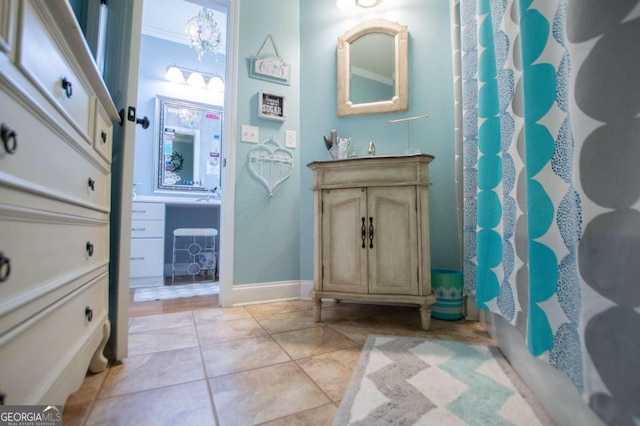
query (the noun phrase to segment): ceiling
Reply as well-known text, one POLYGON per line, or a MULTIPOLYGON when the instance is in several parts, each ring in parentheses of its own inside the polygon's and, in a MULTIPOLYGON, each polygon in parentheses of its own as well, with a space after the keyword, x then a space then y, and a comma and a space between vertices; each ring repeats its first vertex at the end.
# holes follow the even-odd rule
POLYGON ((145 2, 143 9, 142 34, 183 44, 189 45, 189 42, 184 31, 185 25, 188 20, 194 16, 205 6, 214 10, 214 15, 223 37, 221 49, 224 51, 226 44, 226 7, 210 0, 154 0, 145 2))

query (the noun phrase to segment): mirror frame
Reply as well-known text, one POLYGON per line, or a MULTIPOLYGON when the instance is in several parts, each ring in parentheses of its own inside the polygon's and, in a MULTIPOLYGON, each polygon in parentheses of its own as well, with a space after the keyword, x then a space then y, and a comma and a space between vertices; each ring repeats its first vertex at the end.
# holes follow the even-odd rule
MULTIPOLYGON (((154 193, 195 194, 201 192, 208 192, 210 189, 201 184, 196 186, 184 185, 169 185, 163 183, 162 174, 162 169, 164 165, 163 153, 163 142, 165 122, 164 113, 164 107, 168 105, 176 107, 183 107, 201 111, 203 114, 212 113, 219 115, 221 121, 220 128, 224 127, 222 121, 224 119, 223 108, 212 105, 186 100, 173 98, 160 95, 156 95, 156 120, 154 150, 154 193)), ((196 128, 173 126, 177 129, 184 130, 191 130, 194 137, 200 145, 201 129, 196 128)), ((220 158, 222 158, 222 152, 220 152, 220 158)))
POLYGON ((407 26, 383 19, 371 19, 362 22, 338 37, 337 48, 337 113, 339 117, 404 111, 408 111, 408 33, 407 26), (395 53, 394 63, 395 73, 395 94, 392 99, 367 103, 354 104, 350 99, 350 51, 351 43, 363 36, 372 33, 383 33, 394 37, 395 53))

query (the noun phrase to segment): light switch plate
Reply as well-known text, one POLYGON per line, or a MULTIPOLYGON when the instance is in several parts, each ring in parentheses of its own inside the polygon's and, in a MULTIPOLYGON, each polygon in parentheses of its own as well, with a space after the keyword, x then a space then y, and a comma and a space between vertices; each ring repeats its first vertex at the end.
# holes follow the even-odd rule
POLYGON ((259 130, 257 126, 241 125, 241 141, 244 142, 255 143, 259 143, 259 130))
POLYGON ((288 148, 296 148, 296 131, 292 130, 286 130, 286 135, 285 146, 288 148))

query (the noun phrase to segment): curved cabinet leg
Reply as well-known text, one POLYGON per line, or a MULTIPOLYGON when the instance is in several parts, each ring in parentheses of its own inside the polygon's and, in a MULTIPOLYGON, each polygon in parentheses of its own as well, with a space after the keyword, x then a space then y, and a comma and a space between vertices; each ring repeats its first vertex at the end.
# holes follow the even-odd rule
POLYGON ((102 326, 103 330, 103 337, 94 354, 90 362, 89 367, 89 371, 92 373, 98 373, 102 371, 107 367, 108 363, 108 359, 104 356, 103 352, 110 335, 111 328, 110 321, 106 318, 102 326))
POLYGON ((428 331, 430 327, 431 317, 431 315, 432 311, 430 306, 426 307, 422 306, 418 309, 420 310, 421 321, 421 325, 423 330, 428 331))

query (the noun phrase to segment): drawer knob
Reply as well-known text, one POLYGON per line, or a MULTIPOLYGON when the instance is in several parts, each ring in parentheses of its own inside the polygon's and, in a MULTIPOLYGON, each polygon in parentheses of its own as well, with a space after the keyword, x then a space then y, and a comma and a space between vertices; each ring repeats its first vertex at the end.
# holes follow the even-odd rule
POLYGON ((87 242, 86 245, 86 250, 89 257, 91 257, 93 254, 94 250, 94 246, 91 242, 87 242))
POLYGON ((14 154, 16 150, 17 146, 17 136, 16 132, 9 127, 9 126, 4 123, 0 127, 0 136, 2 140, 4 147, 5 151, 9 154, 14 154))
POLYGON ((93 312, 92 310, 88 305, 85 309, 85 316, 88 322, 91 322, 93 317, 93 312))
POLYGON ((102 143, 106 143, 107 141, 107 133, 105 131, 101 131, 101 137, 102 143))
POLYGON ((95 191, 95 180, 91 178, 89 178, 88 181, 88 187, 93 191, 95 191))
POLYGON ((11 269, 10 259, 4 256, 4 255, 1 251, 0 254, 0 283, 5 282, 7 281, 10 275, 11 269))
POLYGON ((65 76, 62 80, 62 87, 65 92, 67 98, 71 98, 72 96, 72 83, 66 79, 66 77, 65 76))

